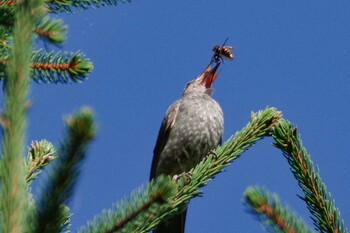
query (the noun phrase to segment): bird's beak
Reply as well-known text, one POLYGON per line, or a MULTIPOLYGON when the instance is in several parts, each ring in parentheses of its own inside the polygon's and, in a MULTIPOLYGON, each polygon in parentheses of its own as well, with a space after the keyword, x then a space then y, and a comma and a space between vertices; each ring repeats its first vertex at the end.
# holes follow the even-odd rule
POLYGON ((218 77, 218 73, 216 73, 217 70, 220 64, 220 62, 215 62, 211 61, 207 67, 197 78, 197 80, 201 82, 206 88, 210 88, 212 84, 216 79, 218 77), (213 64, 214 62, 214 66, 213 64))

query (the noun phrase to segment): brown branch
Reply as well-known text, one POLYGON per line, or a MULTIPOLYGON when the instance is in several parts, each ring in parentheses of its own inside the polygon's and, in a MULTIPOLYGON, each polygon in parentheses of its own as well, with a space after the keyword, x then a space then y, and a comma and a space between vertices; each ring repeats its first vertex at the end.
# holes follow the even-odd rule
POLYGON ((257 209, 259 212, 264 214, 270 219, 285 232, 290 233, 296 233, 292 228, 287 225, 282 216, 281 216, 277 213, 274 211, 273 207, 270 207, 268 203, 264 202, 262 198, 261 200, 260 198, 259 203, 260 208, 257 209))
POLYGON ((11 6, 15 5, 15 2, 12 0, 7 0, 9 1, 0 2, 0 6, 6 6, 4 5, 11 6))
MULTIPOLYGON (((37 62, 39 63, 30 63, 30 68, 45 70, 55 69, 58 70, 64 70, 75 69, 77 66, 76 62, 65 63, 57 64, 45 63, 41 63, 37 62)), ((0 65, 9 65, 10 63, 10 61, 8 60, 0 60, 0 65)))
POLYGON ((164 201, 163 196, 161 193, 154 193, 156 194, 152 195, 150 200, 149 200, 141 206, 140 207, 140 208, 131 214, 127 216, 123 219, 119 221, 110 229, 105 232, 106 233, 112 233, 117 231, 124 227, 124 226, 132 220, 138 215, 149 208, 151 205, 157 202, 162 202, 164 201))
POLYGON ((314 216, 313 220, 316 226, 320 231, 333 232, 346 232, 346 229, 341 221, 339 212, 334 205, 334 201, 330 200, 330 195, 327 191, 324 182, 323 184, 317 170, 314 170, 312 162, 304 147, 303 147, 300 139, 297 133, 297 129, 288 122, 286 121, 281 121, 281 123, 277 126, 273 136, 275 140, 275 146, 283 151, 286 158, 291 167, 293 173, 305 195, 302 199, 305 201, 311 214, 314 216), (335 219, 334 216, 338 216, 335 219))
POLYGON ((55 33, 41 29, 36 29, 35 32, 36 33, 40 36, 45 37, 49 37, 55 33))

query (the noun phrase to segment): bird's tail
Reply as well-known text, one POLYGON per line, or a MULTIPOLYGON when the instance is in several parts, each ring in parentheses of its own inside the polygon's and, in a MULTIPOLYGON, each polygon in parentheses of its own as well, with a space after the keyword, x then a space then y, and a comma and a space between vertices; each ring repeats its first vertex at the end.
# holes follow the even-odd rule
POLYGON ((179 214, 175 215, 169 219, 164 223, 160 224, 157 229, 154 230, 153 233, 184 233, 185 224, 187 208, 184 211, 179 214))

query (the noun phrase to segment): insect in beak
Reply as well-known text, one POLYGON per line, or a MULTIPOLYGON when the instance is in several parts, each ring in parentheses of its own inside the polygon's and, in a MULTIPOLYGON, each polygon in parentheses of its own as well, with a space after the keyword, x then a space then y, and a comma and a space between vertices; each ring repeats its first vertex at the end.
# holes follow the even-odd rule
POLYGON ((234 54, 231 52, 232 46, 227 46, 225 45, 228 39, 228 36, 222 46, 216 45, 213 48, 214 55, 213 56, 213 60, 216 62, 223 61, 225 59, 232 60, 234 58, 234 54))

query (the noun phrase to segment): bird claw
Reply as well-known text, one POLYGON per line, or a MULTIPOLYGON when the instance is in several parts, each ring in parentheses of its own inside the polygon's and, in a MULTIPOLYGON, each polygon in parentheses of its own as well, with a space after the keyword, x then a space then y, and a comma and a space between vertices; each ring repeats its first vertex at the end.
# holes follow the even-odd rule
POLYGON ((173 178, 174 181, 177 182, 183 177, 185 177, 184 181, 184 185, 185 185, 189 184, 192 179, 192 173, 190 172, 185 172, 183 173, 178 175, 174 175, 173 178))
POLYGON ((218 157, 218 156, 215 150, 213 149, 211 150, 210 150, 206 157, 207 159, 211 154, 213 157, 215 161, 218 157))

